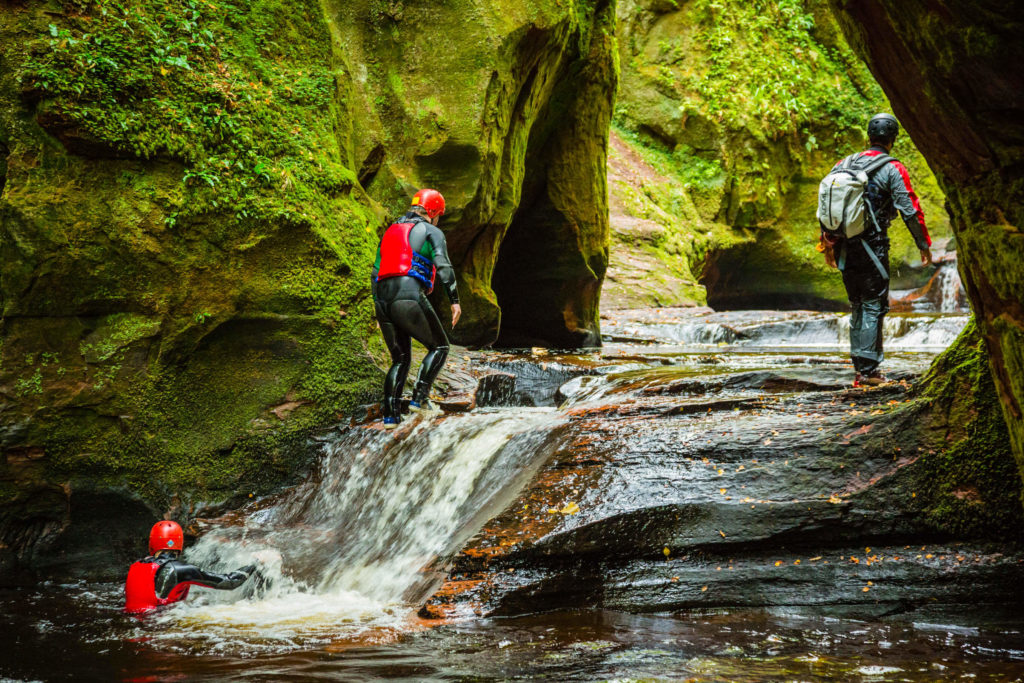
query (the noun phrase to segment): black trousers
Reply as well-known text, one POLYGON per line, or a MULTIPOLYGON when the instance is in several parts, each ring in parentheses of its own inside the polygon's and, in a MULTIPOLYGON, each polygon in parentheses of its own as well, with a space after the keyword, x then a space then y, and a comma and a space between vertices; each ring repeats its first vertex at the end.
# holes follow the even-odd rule
MULTIPOLYGON (((850 353, 856 372, 863 374, 875 372, 884 358, 883 347, 883 333, 884 319, 888 310, 889 278, 882 275, 875 264, 866 254, 862 244, 850 244, 843 274, 843 281, 852 309, 850 324, 850 353)), ((888 250, 875 248, 875 253, 888 273, 888 250)))
POLYGON ((376 286, 375 310, 377 319, 392 360, 392 365, 385 378, 383 410, 386 417, 397 417, 401 410, 402 394, 411 364, 411 340, 415 339, 429 350, 422 363, 412 397, 414 401, 422 401, 428 397, 431 388, 446 360, 449 349, 449 342, 437 315, 427 298, 420 283, 412 277, 400 276, 379 281, 376 286))

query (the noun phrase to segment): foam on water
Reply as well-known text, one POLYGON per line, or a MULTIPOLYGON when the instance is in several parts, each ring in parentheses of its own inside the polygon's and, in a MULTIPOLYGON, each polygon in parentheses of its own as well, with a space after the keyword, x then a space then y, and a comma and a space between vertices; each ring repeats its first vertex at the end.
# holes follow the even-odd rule
MULTIPOLYGON (((666 323, 629 322, 621 326, 616 334, 641 341, 699 347, 724 346, 758 349, 814 348, 843 350, 849 346, 850 314, 814 313, 797 314, 765 311, 762 319, 751 319, 750 312, 744 312, 741 319, 738 314, 724 313, 697 316, 697 319, 666 323)), ((935 352, 944 349, 955 339, 970 318, 966 315, 889 315, 883 321, 886 349, 895 350, 935 352)))
POLYGON ((553 446, 553 431, 561 420, 552 409, 491 410, 430 420, 421 418, 393 433, 357 427, 324 444, 320 465, 311 478, 288 494, 282 503, 247 515, 241 526, 221 528, 206 535, 185 555, 188 560, 213 571, 227 571, 259 560, 260 574, 236 592, 194 590, 194 598, 159 615, 163 635, 177 643, 184 637, 202 641, 208 648, 282 649, 406 625, 410 607, 423 599, 438 582, 446 559, 515 493, 553 446))

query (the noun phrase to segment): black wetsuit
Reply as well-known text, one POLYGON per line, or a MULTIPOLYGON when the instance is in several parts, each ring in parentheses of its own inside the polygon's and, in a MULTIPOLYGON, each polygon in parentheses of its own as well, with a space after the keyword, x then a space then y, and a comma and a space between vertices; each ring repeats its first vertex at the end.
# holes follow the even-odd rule
MULTIPOLYGON (((413 276, 404 275, 387 277, 377 281, 382 255, 379 248, 371 276, 376 316, 392 359, 392 365, 385 379, 384 395, 384 417, 399 417, 402 394, 411 364, 411 339, 415 339, 429 350, 421 366, 412 399, 420 403, 428 398, 431 387, 447 358, 449 342, 439 319, 427 298, 426 286, 413 276)), ((409 233, 409 244, 413 252, 422 255, 431 261, 451 303, 456 305, 459 301, 455 274, 450 262, 443 232, 424 218, 410 211, 397 222, 415 224, 409 233)))
MULTIPOLYGON (((897 213, 902 217, 919 250, 929 249, 931 242, 918 199, 912 188, 907 170, 900 162, 894 159, 871 174, 865 194, 875 220, 867 218, 868 226, 863 234, 850 240, 840 239, 833 242, 844 284, 852 308, 850 334, 851 356, 856 372, 868 375, 876 373, 883 358, 883 326, 888 307, 889 285, 889 245, 888 230, 897 213)), ((861 155, 868 158, 886 153, 885 147, 873 145, 861 155)))
POLYGON ((191 586, 195 585, 224 590, 231 590, 243 584, 255 572, 255 564, 245 567, 225 575, 205 571, 193 565, 180 561, 174 551, 163 551, 133 563, 129 570, 125 583, 125 611, 132 614, 140 614, 161 606, 173 604, 187 598, 191 586))
POLYGON ((155 573, 154 586, 157 596, 163 599, 168 597, 176 587, 182 584, 195 585, 222 590, 231 590, 242 585, 256 569, 255 565, 250 565, 226 574, 220 574, 203 570, 196 566, 174 559, 159 558, 155 560, 163 565, 155 573))

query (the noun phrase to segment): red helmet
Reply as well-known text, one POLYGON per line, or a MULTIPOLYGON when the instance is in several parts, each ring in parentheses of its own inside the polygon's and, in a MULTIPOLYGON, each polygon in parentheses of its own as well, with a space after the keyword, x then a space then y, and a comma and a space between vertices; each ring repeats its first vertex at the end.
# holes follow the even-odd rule
POLYGON ((445 201, 442 195, 438 191, 431 189, 422 189, 414 195, 411 204, 413 206, 421 206, 426 212, 428 217, 432 219, 444 213, 445 209, 445 201))
POLYGON ((181 551, 183 548, 183 532, 179 524, 173 521, 165 521, 157 522, 151 529, 149 540, 149 553, 152 555, 164 550, 174 550, 181 551))

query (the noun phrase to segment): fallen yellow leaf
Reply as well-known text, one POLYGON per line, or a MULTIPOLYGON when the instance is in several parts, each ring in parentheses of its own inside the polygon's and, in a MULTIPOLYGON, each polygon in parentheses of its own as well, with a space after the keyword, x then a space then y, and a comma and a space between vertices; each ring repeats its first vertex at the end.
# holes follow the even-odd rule
POLYGON ((574 502, 570 502, 558 512, 565 515, 570 515, 575 514, 579 512, 579 506, 574 502))
POLYGON ((704 585, 701 590, 702 592, 706 592, 708 590, 708 586, 704 585))
POLYGON ((663 548, 663 553, 666 558, 670 556, 671 551, 670 550, 667 546, 663 548))

